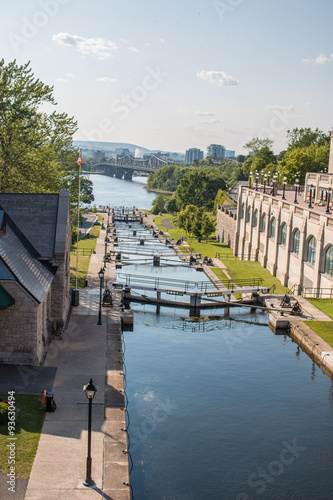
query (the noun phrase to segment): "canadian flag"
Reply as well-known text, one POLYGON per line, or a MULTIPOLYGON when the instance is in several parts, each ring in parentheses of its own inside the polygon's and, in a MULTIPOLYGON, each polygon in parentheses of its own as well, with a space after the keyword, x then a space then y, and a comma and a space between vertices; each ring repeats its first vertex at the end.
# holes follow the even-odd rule
POLYGON ((82 163, 82 158, 81 153, 77 161, 78 165, 80 165, 81 167, 82 163))

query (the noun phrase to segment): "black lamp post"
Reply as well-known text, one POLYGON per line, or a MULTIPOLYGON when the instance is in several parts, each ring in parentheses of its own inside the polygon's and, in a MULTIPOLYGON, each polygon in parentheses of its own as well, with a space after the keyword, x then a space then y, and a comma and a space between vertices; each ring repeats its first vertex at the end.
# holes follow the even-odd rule
POLYGON ((106 268, 107 251, 107 246, 108 238, 106 234, 105 239, 105 247, 104 262, 104 268, 106 268))
POLYGON ((263 191, 265 194, 266 190, 265 192, 267 178, 267 174, 264 174, 264 189, 263 191))
POLYGON ((89 402, 88 411, 88 450, 87 455, 86 474, 86 478, 83 484, 88 487, 96 485, 91 476, 91 461, 92 463, 91 454, 91 433, 92 411, 92 401, 97 391, 96 387, 93 383, 92 378, 90 378, 89 384, 85 385, 83 389, 89 402))
POLYGON ((287 178, 285 177, 284 176, 283 185, 283 193, 282 198, 283 200, 287 199, 285 197, 285 191, 287 178))
POLYGON ((280 172, 278 169, 276 173, 277 177, 277 184, 279 184, 279 180, 280 172))
POLYGON ((312 208, 312 190, 313 186, 311 183, 310 187, 310 191, 309 189, 310 193, 310 198, 308 207, 311 208, 312 208))
POLYGON ((101 316, 102 297, 102 289, 104 274, 104 270, 102 267, 98 273, 98 274, 100 281, 100 291, 99 308, 99 312, 98 321, 97 325, 102 325, 101 316))
POLYGON ((297 199, 298 186, 299 182, 299 173, 297 172, 296 171, 295 187, 295 197, 294 201, 295 205, 297 202, 298 204, 297 199))
POLYGON ((330 213, 329 201, 330 201, 331 188, 328 188, 327 193, 327 202, 326 213, 330 213))
POLYGON ((256 180, 255 188, 256 192, 258 189, 258 181, 259 175, 258 170, 256 170, 255 175, 255 182, 256 180))

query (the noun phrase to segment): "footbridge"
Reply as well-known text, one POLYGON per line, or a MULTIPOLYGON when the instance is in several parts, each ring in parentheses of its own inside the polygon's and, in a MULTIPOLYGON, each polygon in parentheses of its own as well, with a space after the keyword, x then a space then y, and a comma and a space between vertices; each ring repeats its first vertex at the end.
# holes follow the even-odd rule
POLYGON ((156 171, 162 167, 171 164, 172 162, 164 159, 155 155, 150 157, 147 159, 140 159, 130 155, 125 155, 112 160, 109 162, 95 164, 95 167, 101 170, 104 170, 105 175, 106 175, 126 180, 131 180, 134 172, 150 173, 156 171))

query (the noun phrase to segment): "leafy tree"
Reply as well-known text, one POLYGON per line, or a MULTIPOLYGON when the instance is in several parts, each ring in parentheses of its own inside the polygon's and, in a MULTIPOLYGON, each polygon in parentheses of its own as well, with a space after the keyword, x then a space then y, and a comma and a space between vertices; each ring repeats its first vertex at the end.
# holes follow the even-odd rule
POLYGON ((195 213, 193 219, 191 227, 191 231, 194 236, 196 237, 200 237, 202 234, 202 218, 204 213, 204 209, 203 208, 199 208, 195 213))
POLYGON ((196 211, 197 211, 197 207, 193 205, 187 205, 185 209, 178 213, 177 219, 179 227, 184 229, 185 230, 187 234, 191 234, 192 226, 192 225, 196 211))
POLYGON ((216 224, 214 220, 205 213, 202 218, 201 224, 202 236, 206 241, 207 244, 207 240, 212 233, 215 232, 216 226, 216 224))
POLYGON ((322 146, 330 142, 330 135, 328 132, 327 134, 317 128, 314 131, 310 128, 296 128, 292 130, 287 130, 288 149, 302 148, 311 146, 313 145, 322 146))
POLYGON ((255 154, 256 154, 264 147, 268 147, 266 148, 271 149, 272 145, 273 145, 274 141, 268 138, 261 139, 257 137, 253 138, 244 145, 243 148, 248 149, 254 153, 255 154))
POLYGON ((69 185, 71 180, 65 176, 70 172, 77 171, 78 150, 72 146, 72 138, 77 129, 77 123, 65 113, 54 112, 49 115, 39 110, 42 105, 54 105, 53 88, 36 79, 28 63, 18 66, 15 60, 6 65, 3 58, 0 62, 0 192, 53 192, 69 185))
POLYGON ((174 194, 173 196, 169 198, 166 204, 166 210, 168 213, 172 213, 177 212, 178 208, 177 198, 174 194))
POLYGON ((160 213, 165 212, 165 206, 167 201, 167 197, 165 195, 161 194, 159 194, 154 200, 152 205, 152 214, 156 215, 160 213))
POLYGON ((260 171, 265 169, 269 166, 267 165, 274 163, 276 160, 274 153, 267 146, 263 146, 258 152, 254 157, 254 158, 251 164, 251 171, 253 175, 257 169, 260 173, 260 171))

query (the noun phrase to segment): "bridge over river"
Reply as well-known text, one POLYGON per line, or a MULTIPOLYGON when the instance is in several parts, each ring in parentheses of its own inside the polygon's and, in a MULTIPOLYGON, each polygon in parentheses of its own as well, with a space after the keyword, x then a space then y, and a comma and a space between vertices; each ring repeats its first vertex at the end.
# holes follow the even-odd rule
POLYGON ((138 172, 147 173, 154 172, 164 166, 171 164, 172 162, 154 155, 146 159, 142 159, 136 158, 130 155, 124 155, 108 162, 95 164, 95 167, 101 170, 104 170, 105 175, 106 175, 126 180, 132 180, 133 172, 138 172))

